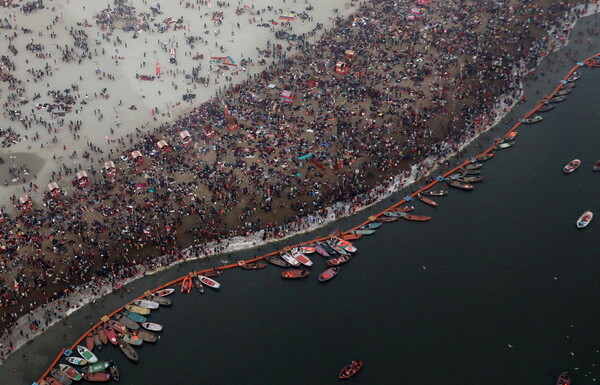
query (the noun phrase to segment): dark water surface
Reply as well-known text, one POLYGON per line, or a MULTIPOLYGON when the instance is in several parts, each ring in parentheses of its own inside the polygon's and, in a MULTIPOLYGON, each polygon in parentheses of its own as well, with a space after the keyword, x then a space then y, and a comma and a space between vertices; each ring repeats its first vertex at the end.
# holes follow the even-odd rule
MULTIPOLYGON (((600 69, 582 69, 583 76, 572 94, 539 124, 521 127, 514 147, 501 151, 481 169, 486 179, 472 193, 454 190, 447 197, 433 198, 441 204, 436 209, 416 201, 416 212, 434 217, 429 223, 397 222, 383 225, 376 234, 356 242, 359 252, 331 283, 319 284, 316 275, 325 268, 325 259, 314 255, 313 274, 303 281, 281 281, 280 269, 272 266, 260 271, 228 271, 218 279, 222 285, 220 292, 173 294, 174 306, 153 311, 150 320, 166 326, 159 342, 138 348, 141 362, 132 365, 114 346, 105 347, 99 357, 115 360, 122 370, 122 383, 130 385, 191 383, 198 384, 338 384, 338 369, 357 357, 366 363, 354 381, 364 384, 459 384, 464 385, 553 384, 558 373, 569 369, 577 384, 591 384, 600 379, 600 335, 599 322, 600 218, 583 230, 576 230, 575 221, 584 210, 591 209, 600 217, 600 173, 594 174, 590 168, 600 157, 600 109, 597 105, 600 69), (562 167, 574 158, 582 159, 582 167, 571 175, 563 175, 562 167)), ((208 261, 197 261, 132 283, 133 291, 122 298, 118 293, 108 296, 103 303, 86 307, 21 350, 31 357, 26 368, 20 351, 0 367, 7 384, 32 382, 60 350, 88 328, 87 314, 94 320, 147 289, 199 267, 223 263, 223 257, 208 261)), ((547 73, 526 89, 528 102, 517 107, 506 119, 514 121, 554 87, 574 62, 600 50, 586 41, 568 46, 578 54, 560 63, 549 63, 568 53, 567 49, 543 62, 539 71, 547 73)), ((322 236, 335 228, 348 228, 385 206, 381 205, 314 233, 322 236)), ((511 124, 503 124, 485 136, 486 143, 507 131, 511 124)), ((233 260, 272 250, 272 246, 233 255, 233 260)), ((597 23, 595 16, 580 22, 575 33, 597 23)))

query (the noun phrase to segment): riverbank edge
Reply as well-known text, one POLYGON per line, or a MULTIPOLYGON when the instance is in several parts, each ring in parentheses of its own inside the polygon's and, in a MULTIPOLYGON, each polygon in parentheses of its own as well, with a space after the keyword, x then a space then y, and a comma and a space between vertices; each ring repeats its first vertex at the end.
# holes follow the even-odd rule
MULTIPOLYGON (((373 206, 394 194, 410 187, 433 174, 443 162, 456 156, 482 134, 494 127, 507 115, 518 102, 523 92, 523 77, 538 66, 544 56, 531 68, 525 68, 523 60, 512 68, 520 75, 519 89, 521 90, 519 97, 512 95, 498 95, 496 104, 491 114, 493 120, 461 143, 456 150, 443 157, 430 157, 411 166, 410 170, 405 171, 395 176, 390 183, 378 184, 367 193, 368 203, 364 204, 353 201, 337 203, 327 208, 327 215, 321 216, 311 215, 305 216, 302 224, 294 226, 300 228, 280 231, 285 235, 275 239, 263 240, 261 236, 262 231, 245 237, 233 237, 220 244, 210 243, 205 244, 205 252, 194 254, 188 249, 184 250, 182 257, 163 265, 171 256, 165 255, 153 259, 147 264, 158 267, 149 270, 143 265, 136 265, 138 272, 135 276, 113 282, 106 280, 81 285, 61 298, 40 306, 19 318, 10 333, 0 339, 0 343, 6 346, 12 341, 13 348, 0 362, 0 366, 6 358, 14 353, 27 342, 40 335, 57 322, 62 320, 88 304, 101 298, 106 295, 147 275, 151 275, 175 267, 182 263, 271 244, 324 227, 339 219, 349 216, 373 206), (56 311, 62 315, 26 338, 18 333, 28 329, 31 317, 41 318, 46 311, 56 311), (68 302, 73 305, 64 312, 62 308, 68 302), (99 290, 92 294, 88 291, 99 290), (502 100, 510 100, 503 104, 502 100)), ((552 48, 547 54, 558 51, 568 44, 571 31, 580 19, 600 12, 600 5, 589 2, 571 8, 567 17, 558 19, 555 26, 544 37, 533 44, 550 43, 552 48), (569 34, 563 38, 553 35, 557 30, 569 28, 569 34), (586 9, 585 14, 577 14, 586 9)))

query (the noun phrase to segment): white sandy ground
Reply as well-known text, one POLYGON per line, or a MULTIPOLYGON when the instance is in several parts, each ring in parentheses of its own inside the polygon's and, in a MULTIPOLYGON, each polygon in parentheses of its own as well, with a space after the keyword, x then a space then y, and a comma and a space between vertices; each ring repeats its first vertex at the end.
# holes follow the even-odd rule
MULTIPOLYGON (((160 4, 161 15, 157 15, 151 25, 170 17, 176 20, 182 16, 185 28, 174 31, 172 27, 164 33, 142 31, 136 40, 133 33, 115 29, 107 39, 102 38, 103 31, 95 24, 94 16, 109 5, 108 1, 86 0, 44 0, 45 9, 28 14, 18 13, 19 8, 0 8, 0 16, 16 20, 16 30, 0 30, 0 53, 9 55, 16 65, 15 78, 29 81, 25 85, 28 104, 16 107, 29 114, 36 103, 53 102, 46 94, 50 90, 64 90, 78 84, 80 98, 72 110, 79 109, 66 115, 63 124, 45 111, 36 111, 38 115, 58 129, 58 133, 50 133, 40 125, 24 130, 20 122, 12 122, 5 116, 0 116, 0 128, 11 127, 22 135, 22 140, 8 149, 0 149, 5 162, 3 176, 14 163, 18 167, 25 165, 30 175, 20 174, 26 181, 9 182, 8 188, 0 178, 0 203, 9 205, 8 199, 12 194, 21 195, 31 181, 40 186, 39 192, 30 194, 39 204, 48 184, 52 179, 52 171, 58 171, 57 164, 65 163, 69 167, 78 167, 80 161, 85 170, 91 164, 81 157, 90 142, 102 149, 106 161, 108 149, 116 150, 115 140, 136 132, 136 128, 144 126, 146 131, 210 99, 220 88, 240 82, 250 75, 261 71, 274 62, 271 56, 264 65, 258 65, 259 54, 256 48, 265 49, 268 41, 288 47, 289 41, 275 39, 275 30, 284 30, 294 34, 308 33, 320 23, 330 29, 333 16, 344 17, 356 10, 358 3, 341 0, 330 1, 298 0, 229 0, 230 7, 219 7, 216 0, 210 6, 197 0, 170 0, 166 1, 130 0, 138 13, 160 4), (60 60, 61 53, 56 46, 73 45, 74 40, 69 33, 70 28, 84 30, 88 36, 88 45, 93 57, 78 64, 76 60, 66 64, 60 60), (254 65, 240 66, 229 71, 219 71, 217 64, 210 62, 210 56, 231 56, 237 64, 244 58, 253 60, 254 65), (210 77, 210 85, 192 84, 184 77, 198 64, 203 65, 199 76, 210 77), (284 26, 278 16, 306 12, 312 19, 290 21, 290 28, 284 26), (51 54, 52 58, 39 58, 24 47, 31 42, 44 45, 44 53, 51 54), (54 73, 35 82, 26 69, 43 70, 47 62, 54 73), (74 140, 68 126, 69 121, 83 121, 79 140, 74 140), (136 75, 155 75, 156 63, 160 63, 161 77, 153 81, 136 80, 136 75), (14 57, 8 50, 8 36, 16 31, 18 37, 12 41, 19 53, 14 57), (206 42, 195 42, 193 50, 185 41, 186 36, 201 36, 206 42), (216 25, 211 19, 213 12, 223 12, 222 25, 216 25), (192 104, 181 99, 187 91, 197 94, 192 104), (176 49, 177 65, 169 63, 171 46, 176 49), (108 99, 93 97, 107 87, 108 99), (114 81, 95 73, 97 69, 113 76, 114 81), (155 122, 151 111, 156 108, 160 111, 155 122), (192 59, 197 53, 205 55, 201 61, 192 59), (235 12, 238 7, 246 9, 239 17, 235 12), (258 27, 259 23, 269 23, 270 28, 258 27), (37 132, 42 140, 30 140, 37 132), (32 33, 24 34, 20 28, 30 29, 32 33), (43 98, 31 101, 37 92, 43 98), (93 26, 77 25, 85 20, 93 26), (56 25, 51 25, 55 17, 60 18, 56 25), (78 152, 75 158, 68 157, 74 151, 78 152), (279 25, 271 25, 270 20, 278 21, 279 25), (130 105, 135 105, 138 110, 129 110, 130 105), (50 142, 56 134, 58 143, 50 142), (57 38, 49 37, 53 31, 57 38), (233 78, 226 82, 225 76, 233 78), (195 6, 186 8, 186 3, 195 6)), ((57 180, 61 188, 69 189, 70 180, 57 180)), ((102 155, 91 153, 97 170, 102 155)), ((4 89, 0 96, 0 103, 6 102, 8 90, 4 89)))
MULTIPOLYGON (((70 315, 83 306, 111 292, 115 288, 109 283, 104 283, 101 287, 86 285, 78 288, 72 293, 58 301, 53 302, 34 310, 29 314, 22 317, 18 320, 19 327, 14 328, 10 334, 3 337, 0 342, 5 348, 11 340, 16 350, 27 342, 27 338, 20 336, 19 332, 31 333, 28 327, 29 321, 33 319, 43 320, 43 315, 48 311, 56 311, 60 314, 70 315), (73 306, 69 309, 65 309, 66 300, 73 306)), ((377 187, 372 191, 370 196, 374 199, 374 204, 388 197, 393 193, 414 183, 425 175, 432 174, 445 159, 431 158, 426 160, 394 178, 393 182, 386 187, 377 187)), ((229 239, 226 246, 207 245, 207 253, 200 255, 190 255, 189 258, 180 260, 164 268, 160 268, 153 271, 146 271, 144 267, 139 264, 138 275, 118 283, 124 285, 135 280, 195 258, 203 258, 209 255, 232 252, 259 245, 265 244, 260 233, 247 237, 238 237, 229 239)), ((310 216, 301 227, 293 229, 287 235, 288 238, 297 233, 310 231, 330 223, 342 216, 350 215, 369 206, 361 206, 350 203, 339 203, 328 209, 328 215, 322 217, 310 216)), ((556 32, 564 30, 565 26, 573 27, 577 20, 571 16, 549 34, 548 38, 551 43, 551 51, 556 51, 568 43, 568 36, 556 32)), ((498 102, 495 109, 495 115, 488 120, 488 124, 482 132, 492 127, 501 120, 515 103, 518 99, 507 97, 498 97, 498 101, 511 100, 507 103, 498 102)), ((586 16, 600 12, 600 4, 588 6, 586 16)), ((461 150, 478 137, 474 136, 462 144, 459 150, 461 150)), ((29 340, 42 333, 47 328, 41 328, 35 334, 29 334, 29 340)), ((530 70, 522 67, 514 69, 523 74, 530 70)), ((52 324, 58 322, 61 318, 53 319, 52 324)), ((223 259, 222 264, 231 263, 223 259)), ((574 9, 584 9, 583 6, 574 9)))

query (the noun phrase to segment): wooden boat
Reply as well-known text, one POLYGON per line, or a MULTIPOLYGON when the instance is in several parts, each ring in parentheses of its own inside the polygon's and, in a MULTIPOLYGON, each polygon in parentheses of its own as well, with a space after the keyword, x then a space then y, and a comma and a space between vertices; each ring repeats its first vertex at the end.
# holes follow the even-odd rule
POLYGON ((473 189, 473 186, 470 184, 463 183, 455 180, 450 180, 452 181, 448 181, 448 185, 459 189, 467 190, 469 191, 473 189))
POLYGON ((477 169, 469 169, 469 170, 461 168, 459 171, 460 171, 460 174, 452 178, 453 179, 457 179, 463 177, 467 175, 480 175, 481 173, 481 171, 477 169))
POLYGON ((80 373, 71 366, 67 364, 59 364, 60 371, 64 373, 66 376, 75 381, 80 381, 83 377, 81 373, 80 373))
POLYGON ((91 364, 95 363, 99 360, 98 359, 90 350, 85 347, 81 345, 77 345, 77 352, 86 360, 91 364))
POLYGON ((383 215, 390 217, 402 217, 409 214, 405 213, 407 212, 391 211, 387 211, 383 213, 385 214, 383 215))
MULTIPOLYGON (((48 385, 63 385, 63 383, 62 383, 56 379, 50 376, 47 376, 45 379, 48 385)), ((72 382, 73 381, 69 379, 65 376, 66 379, 72 382)))
POLYGON ((335 249, 329 244, 329 240, 325 241, 327 242, 316 242, 319 244, 326 250, 329 255, 327 256, 333 255, 337 253, 335 249))
POLYGON ((157 323, 149 322, 145 322, 140 325, 144 328, 144 329, 156 332, 162 331, 163 327, 163 325, 157 323))
POLYGON ((347 365, 342 368, 339 375, 339 379, 348 379, 352 377, 362 368, 363 364, 363 362, 359 360, 354 360, 347 365))
POLYGON ((479 175, 480 176, 466 176, 459 178, 456 179, 456 181, 464 183, 473 183, 482 182, 484 179, 484 177, 479 175))
POLYGON ((349 232, 350 234, 359 235, 371 235, 375 233, 377 231, 375 230, 370 230, 364 229, 366 230, 360 229, 355 229, 357 230, 352 230, 349 232))
POLYGON ((83 376, 84 379, 91 382, 106 382, 110 380, 112 376, 108 373, 104 372, 97 372, 95 373, 85 373, 83 376))
POLYGON ((281 277, 285 279, 294 279, 303 278, 309 275, 310 271, 306 270, 296 269, 288 269, 281 272, 281 277))
POLYGON ((219 289, 221 284, 211 278, 208 277, 203 275, 199 275, 198 277, 203 284, 213 289, 219 289))
POLYGON ((543 116, 541 115, 535 115, 523 120, 523 123, 528 124, 533 124, 539 122, 540 122, 543 120, 543 116))
POLYGON ((375 219, 375 220, 382 223, 388 223, 397 221, 400 218, 398 217, 386 216, 382 216, 375 219))
POLYGON ((119 347, 126 357, 133 361, 137 362, 139 359, 139 357, 137 353, 130 344, 127 343, 121 339, 119 339, 118 343, 119 347))
MULTIPOLYGON (((502 141, 504 143, 510 142, 512 141, 517 137, 518 133, 517 131, 512 131, 505 136, 502 141)), ((466 169, 466 166, 465 167, 466 169)))
POLYGON ((581 162, 579 159, 575 159, 573 160, 563 167, 563 171, 565 174, 569 174, 576 170, 581 164, 581 162))
POLYGON ((543 105, 536 111, 541 112, 546 112, 552 110, 555 106, 552 104, 547 103, 543 105))
POLYGON ((419 215, 409 214, 403 217, 403 218, 407 220, 414 221, 423 222, 428 221, 432 218, 428 216, 419 215))
POLYGON ((347 262, 351 259, 351 256, 347 255, 348 256, 342 256, 335 258, 327 260, 326 264, 331 267, 340 265, 347 262))
POLYGON ((203 276, 211 278, 218 277, 222 275, 223 273, 223 271, 216 268, 211 269, 213 270, 209 270, 203 273, 203 276))
POLYGON ((92 332, 94 340, 94 343, 97 349, 100 350, 102 349, 103 344, 101 339, 98 333, 97 329, 93 329, 92 332))
POLYGON ((118 344, 117 335, 115 331, 108 323, 104 323, 103 326, 104 330, 108 340, 109 341, 114 345, 116 345, 118 344))
POLYGON ((302 264, 309 267, 313 265, 313 264, 312 260, 302 253, 297 250, 298 249, 292 249, 291 252, 292 257, 302 264))
POLYGON ((99 327, 97 328, 98 332, 98 335, 101 341, 104 345, 108 344, 108 338, 103 327, 99 327))
POLYGON ((561 96, 570 94, 572 91, 572 89, 570 88, 562 88, 562 89, 556 92, 555 95, 557 95, 561 96))
POLYGON ((592 168, 594 172, 600 171, 600 160, 598 160, 593 166, 592 168))
POLYGON ((332 267, 327 269, 320 274, 318 278, 320 282, 325 282, 330 280, 336 276, 339 272, 339 267, 332 267))
POLYGON ((172 300, 168 298, 162 297, 164 296, 160 296, 153 294, 151 295, 147 295, 145 298, 154 302, 156 302, 160 304, 158 305, 168 306, 172 304, 172 300))
POLYGON ((348 234, 344 234, 340 235, 340 238, 350 241, 360 239, 362 236, 362 234, 352 233, 346 233, 348 234))
POLYGON ((159 303, 155 302, 156 301, 144 300, 139 300, 139 299, 133 301, 134 305, 138 306, 143 308, 150 309, 150 310, 159 308, 159 303))
POLYGON ((66 361, 70 363, 71 364, 79 366, 84 366, 88 364, 88 362, 86 359, 79 357, 71 356, 66 358, 66 361))
POLYGON ((114 380, 118 382, 120 379, 120 373, 118 367, 112 360, 110 361, 111 365, 109 369, 112 377, 114 380))
POLYGON ((569 76, 569 78, 567 78, 567 82, 573 82, 578 80, 581 76, 579 72, 575 71, 574 73, 569 76))
POLYGON ((433 207, 437 207, 438 205, 438 203, 420 194, 417 194, 417 198, 423 202, 433 207))
POLYGON ((145 342, 149 342, 152 343, 157 341, 159 337, 155 334, 149 331, 145 330, 142 329, 137 332, 137 336, 145 342))
POLYGON ((139 329, 140 328, 140 324, 126 317, 122 314, 116 314, 115 317, 116 321, 121 323, 122 324, 128 329, 134 331, 139 329))
POLYGON ((574 82, 570 82, 566 84, 564 84, 562 88, 571 89, 576 87, 576 83, 574 82))
POLYGON ((504 142, 500 143, 493 148, 497 149, 504 149, 512 147, 515 143, 516 142, 504 142))
POLYGON ((157 296, 164 297, 172 294, 175 290, 176 289, 170 288, 166 289, 159 290, 153 293, 153 294, 157 296))
POLYGON ((272 255, 273 256, 269 256, 265 257, 265 260, 270 263, 277 266, 282 267, 287 267, 291 266, 290 264, 278 256, 272 255))
POLYGON ((94 342, 93 335, 90 331, 86 336, 85 341, 87 349, 91 351, 93 350, 95 346, 94 342))
POLYGON ((118 333, 128 333, 129 331, 125 325, 119 321, 110 319, 106 322, 118 333))
POLYGON ((202 284, 202 283, 197 275, 196 274, 193 278, 193 283, 197 290, 202 294, 205 292, 204 287, 202 284))
POLYGON ((337 238, 336 243, 337 246, 341 247, 344 251, 352 253, 354 253, 358 250, 357 249, 352 243, 348 241, 343 239, 337 238))
POLYGON ((559 103, 564 101, 568 98, 567 97, 566 95, 560 95, 556 96, 552 97, 554 98, 549 99, 549 103, 559 103))
MULTIPOLYGON (((73 380, 69 378, 66 374, 59 370, 55 368, 53 368, 50 373, 51 373, 52 378, 60 384, 67 385, 71 385, 73 380)), ((49 378, 45 379, 50 383, 49 378)))
POLYGON ((398 206, 393 209, 393 211, 398 212, 410 212, 414 210, 414 206, 398 206))
POLYGON ((319 241, 317 241, 315 247, 315 251, 320 255, 324 257, 329 257, 330 255, 327 251, 323 246, 323 243, 319 241))
POLYGON ((141 324, 142 322, 146 322, 148 320, 144 316, 137 313, 127 311, 123 311, 123 315, 128 318, 132 320, 141 324))
POLYGON ((496 155, 492 152, 490 152, 485 154, 484 154, 478 157, 477 160, 480 162, 486 161, 494 157, 496 155))
POLYGON ((145 308, 135 305, 125 305, 124 308, 130 312, 136 313, 142 315, 149 315, 150 313, 150 309, 145 308))
POLYGON ((243 269, 249 270, 253 270, 262 269, 267 267, 267 264, 263 262, 253 262, 249 263, 246 263, 239 266, 243 269))
POLYGON ((593 218, 593 212, 590 210, 588 210, 582 214, 578 219, 576 223, 577 227, 581 229, 582 228, 586 227, 590 223, 593 218))
POLYGON ((81 369, 82 374, 83 373, 91 373, 98 372, 102 371, 106 369, 110 366, 110 362, 106 361, 100 361, 94 364, 93 364, 81 369))
POLYGON ((281 252, 280 257, 290 265, 295 267, 300 266, 300 262, 297 260, 291 255, 287 253, 282 253, 281 252))
MULTIPOLYGON (((482 166, 482 164, 478 163, 469 163, 462 167, 466 170, 477 170, 481 168, 482 166)), ((516 132, 512 132, 511 134, 515 133, 516 132)), ((513 135, 516 136, 516 135, 517 134, 513 135)))
POLYGON ((556 380, 556 385, 571 385, 571 383, 572 383, 569 375, 568 372, 562 372, 558 377, 557 382, 556 380))
POLYGON ((133 346, 139 346, 143 344, 143 340, 139 337, 138 337, 136 332, 136 335, 126 334, 121 335, 120 338, 123 341, 133 346))
POLYGON ((377 222, 370 222, 360 227, 359 229, 364 230, 370 229, 373 230, 380 228, 382 225, 381 223, 377 222))
POLYGON ((308 246, 304 245, 306 246, 301 246, 298 248, 301 253, 306 254, 312 254, 316 252, 316 251, 315 247, 311 246, 308 246))
POLYGON ((449 193, 447 192, 449 191, 441 189, 439 190, 428 190, 424 191, 419 195, 428 196, 445 196, 449 193))

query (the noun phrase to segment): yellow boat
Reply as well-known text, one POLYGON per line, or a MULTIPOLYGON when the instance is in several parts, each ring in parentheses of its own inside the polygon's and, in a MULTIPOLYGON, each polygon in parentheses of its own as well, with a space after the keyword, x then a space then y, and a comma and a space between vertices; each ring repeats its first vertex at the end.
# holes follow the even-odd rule
POLYGON ((139 306, 133 305, 126 305, 125 308, 126 310, 142 315, 146 315, 150 314, 150 310, 139 306))

